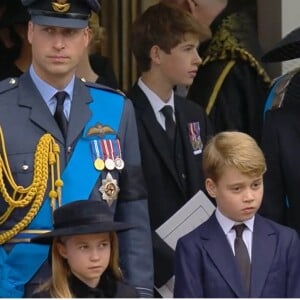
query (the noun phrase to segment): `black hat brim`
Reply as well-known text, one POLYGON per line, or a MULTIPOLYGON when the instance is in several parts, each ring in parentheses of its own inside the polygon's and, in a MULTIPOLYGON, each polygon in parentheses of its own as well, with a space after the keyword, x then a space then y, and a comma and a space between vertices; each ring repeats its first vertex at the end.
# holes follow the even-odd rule
POLYGON ((134 225, 130 225, 126 223, 116 222, 100 222, 102 223, 97 223, 86 225, 81 225, 69 227, 65 227, 60 229, 55 229, 49 232, 35 237, 31 239, 31 242, 41 244, 51 244, 55 237, 64 236, 78 235, 89 234, 109 232, 118 231, 123 231, 128 230, 135 227, 134 225))
POLYGON ((261 59, 264 62, 280 62, 298 58, 300 58, 300 27, 299 27, 288 34, 280 41, 270 50, 263 55, 261 59))

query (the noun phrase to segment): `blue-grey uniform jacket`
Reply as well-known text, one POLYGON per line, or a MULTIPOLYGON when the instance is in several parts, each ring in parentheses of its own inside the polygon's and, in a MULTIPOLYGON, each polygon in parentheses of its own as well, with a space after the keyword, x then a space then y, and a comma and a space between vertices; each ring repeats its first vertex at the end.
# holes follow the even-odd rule
MULTIPOLYGON (((87 122, 93 114, 88 105, 92 101, 101 101, 101 99, 92 99, 90 93, 88 84, 76 79, 75 81, 67 135, 65 142, 59 127, 32 80, 28 71, 18 79, 6 79, 0 83, 0 125, 3 131, 9 163, 15 180, 18 185, 27 186, 31 183, 34 165, 34 154, 40 138, 46 133, 50 133, 60 146, 60 158, 62 172, 68 162, 87 122)), ((142 297, 151 296, 153 283, 152 249, 145 187, 141 169, 136 123, 131 101, 124 99, 124 104, 117 136, 120 141, 125 168, 120 172, 116 170, 110 171, 111 175, 117 180, 120 191, 118 198, 111 206, 115 213, 115 218, 119 221, 132 223, 138 226, 119 235, 120 251, 120 260, 125 279, 129 284, 137 288, 142 297)), ((9 229, 24 216, 29 208, 18 208, 12 214, 9 219, 0 226, 2 232, 9 229)), ((6 287, 9 283, 12 289, 22 290, 24 286, 19 286, 3 272, 1 266, 3 259, 0 263, 0 297, 7 297, 11 295, 1 295, 1 282, 6 282, 6 287)), ((25 296, 30 296, 32 291, 31 285, 36 284, 43 275, 45 268, 44 265, 25 286, 25 296)), ((99 178, 90 194, 90 198, 102 200, 102 194, 98 191, 106 174, 105 169, 99 178)), ((0 216, 6 209, 6 204, 0 194, 0 216)), ((7 242, 3 247, 8 253, 15 245, 7 242)), ((98 85, 92 87, 99 89, 107 89, 98 85)), ((93 163, 92 155, 91 159, 83 160, 93 163)), ((83 180, 85 174, 78 174, 83 180)), ((116 92, 108 89, 107 93, 116 92)), ((21 263, 23 258, 19 257, 21 263)), ((29 244, 24 243, 24 247, 29 244)))

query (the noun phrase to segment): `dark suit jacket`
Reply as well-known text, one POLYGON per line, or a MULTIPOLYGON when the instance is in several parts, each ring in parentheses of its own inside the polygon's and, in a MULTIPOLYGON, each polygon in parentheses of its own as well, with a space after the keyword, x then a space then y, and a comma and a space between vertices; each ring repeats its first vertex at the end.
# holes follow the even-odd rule
MULTIPOLYGON (((30 74, 27 72, 14 81, 6 80, 0 82, 0 124, 4 134, 8 158, 15 181, 18 185, 27 186, 31 184, 34 165, 34 154, 39 140, 44 133, 49 133, 53 136, 60 147, 60 158, 61 168, 63 171, 72 154, 78 139, 81 135, 85 125, 91 117, 92 113, 88 105, 92 100, 89 88, 86 84, 77 79, 75 81, 66 143, 58 126, 32 80, 30 74), (27 165, 27 170, 21 167, 27 165)), ((124 99, 122 117, 117 135, 120 141, 125 167, 120 174, 115 168, 110 174, 119 181, 120 191, 118 200, 113 203, 111 207, 115 214, 115 220, 131 223, 136 225, 135 229, 122 232, 119 236, 121 264, 125 278, 133 287, 141 288, 143 296, 153 288, 152 275, 152 263, 151 242, 146 193, 141 166, 135 115, 131 101, 124 99), (137 244, 132 245, 132 241, 138 241, 137 244)), ((6 223, 1 225, 1 230, 8 230, 23 218, 29 207, 15 209, 6 223)), ((102 194, 98 191, 107 172, 101 173, 90 195, 90 199, 102 200, 102 194)), ((1 282, 15 282, 9 279, 0 267, 0 295, 2 295, 1 282)), ((0 195, 0 214, 2 215, 6 208, 6 203, 0 195)), ((45 271, 40 270, 32 280, 32 283, 36 283, 45 271)), ((30 298, 31 287, 26 292, 30 298)), ((85 180, 85 174, 77 174, 85 180)), ((50 225, 53 216, 48 215, 50 225)), ((85 160, 93 163, 92 157, 85 160)), ((17 286, 18 290, 22 290, 23 286, 17 286)), ((20 257, 20 265, 24 258, 20 257)), ((29 245, 25 243, 24 250, 29 245)), ((96 84, 94 88, 101 88, 96 84)), ((94 99, 94 101, 101 101, 101 99, 94 99)))
MULTIPOLYGON (((247 297, 232 250, 226 237, 214 214, 207 221, 178 241, 176 249, 175 268, 175 286, 174 297, 223 298, 247 297)), ((251 275, 251 288, 250 297, 258 298, 265 297, 275 298, 300 297, 300 243, 298 235, 295 230, 289 228, 273 222, 258 215, 255 218, 252 244, 251 275)))
POLYGON ((175 111, 177 127, 181 134, 183 142, 183 159, 185 163, 186 171, 186 192, 183 188, 176 170, 174 160, 170 154, 168 141, 165 132, 157 121, 151 105, 146 96, 136 84, 129 93, 128 96, 132 101, 135 108, 141 153, 142 161, 142 165, 148 190, 148 196, 150 220, 153 236, 155 281, 156 285, 160 286, 168 280, 173 274, 173 267, 174 251, 155 234, 155 230, 174 214, 183 205, 200 189, 204 189, 204 178, 202 172, 202 153, 194 155, 190 140, 189 141, 188 123, 193 122, 199 122, 202 142, 206 144, 208 136, 212 134, 211 128, 207 118, 200 106, 179 96, 175 96, 175 111))

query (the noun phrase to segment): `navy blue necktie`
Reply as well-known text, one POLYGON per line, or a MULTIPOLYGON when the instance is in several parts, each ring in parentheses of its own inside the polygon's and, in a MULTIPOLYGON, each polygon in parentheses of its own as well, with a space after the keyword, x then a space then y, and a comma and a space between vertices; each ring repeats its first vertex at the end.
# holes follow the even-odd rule
POLYGON ((161 110, 161 111, 165 117, 165 122, 166 132, 168 136, 171 141, 174 141, 175 137, 176 130, 176 126, 175 122, 173 118, 173 110, 172 106, 168 105, 165 105, 161 110))
POLYGON ((243 240, 242 235, 245 228, 245 224, 240 224, 238 225, 232 226, 236 233, 236 237, 234 243, 235 254, 235 258, 239 267, 246 290, 249 295, 250 289, 251 267, 251 264, 249 255, 248 250, 244 241, 243 240))
POLYGON ((64 103, 66 96, 66 92, 62 91, 58 92, 57 92, 55 96, 57 100, 56 111, 55 109, 54 117, 58 125, 59 126, 64 137, 65 138, 66 138, 68 125, 68 122, 64 113, 64 103))

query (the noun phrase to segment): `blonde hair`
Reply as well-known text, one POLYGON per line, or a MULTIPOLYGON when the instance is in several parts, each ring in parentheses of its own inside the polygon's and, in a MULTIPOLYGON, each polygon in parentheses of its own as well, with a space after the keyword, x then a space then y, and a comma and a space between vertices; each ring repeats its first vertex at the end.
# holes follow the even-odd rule
MULTIPOLYGON (((70 289, 69 286, 68 280, 71 275, 71 271, 67 261, 60 254, 58 250, 58 244, 64 243, 68 237, 58 237, 53 240, 51 253, 52 257, 52 278, 40 287, 36 292, 46 291, 50 291, 51 298, 75 298, 70 289)), ((111 250, 110 259, 108 267, 115 279, 120 280, 123 278, 121 270, 119 266, 118 238, 116 232, 109 232, 110 236, 111 250)))
POLYGON ((104 28, 100 26, 100 22, 99 17, 95 12, 92 12, 90 17, 89 18, 88 22, 88 26, 91 32, 91 37, 89 47, 89 53, 92 54, 97 53, 101 53, 101 49, 102 45, 105 41, 106 37, 104 28))
POLYGON ((236 167, 241 173, 252 177, 259 176, 265 173, 266 169, 266 162, 262 151, 253 138, 247 134, 240 132, 228 131, 226 132, 220 132, 210 139, 205 148, 203 154, 203 170, 206 178, 210 178, 215 181, 218 181, 227 167, 236 167))

